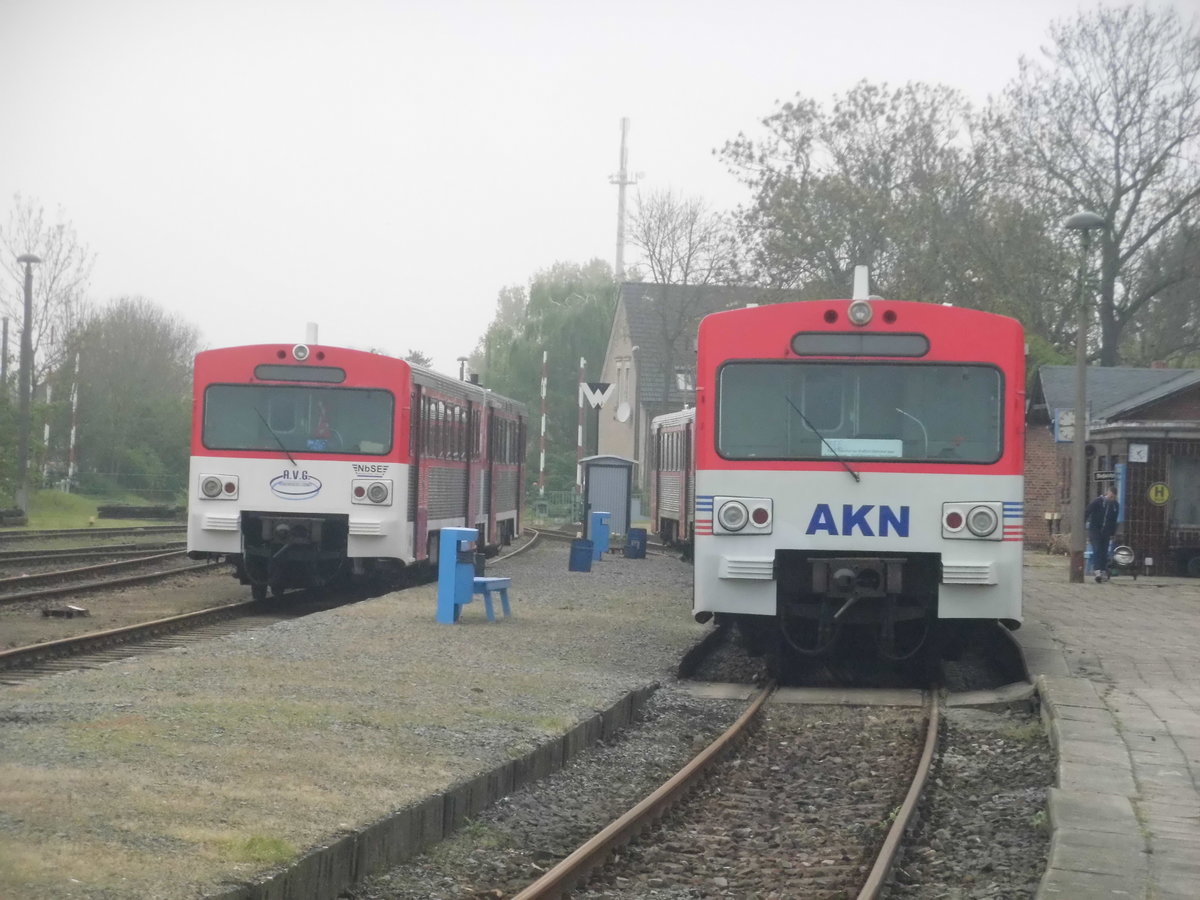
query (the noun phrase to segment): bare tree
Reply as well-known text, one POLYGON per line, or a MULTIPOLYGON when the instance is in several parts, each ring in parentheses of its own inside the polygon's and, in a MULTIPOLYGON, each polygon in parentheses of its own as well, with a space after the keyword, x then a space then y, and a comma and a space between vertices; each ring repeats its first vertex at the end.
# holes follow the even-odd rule
POLYGON ((690 389, 695 367, 694 338, 700 317, 712 311, 720 288, 731 283, 736 274, 736 242, 729 217, 712 210, 700 197, 685 198, 668 189, 637 196, 630 229, 630 242, 641 251, 645 275, 656 286, 646 294, 653 298, 652 313, 658 332, 659 373, 663 381, 663 397, 669 397, 674 391, 690 389))
POLYGON ((1022 58, 1018 77, 1006 92, 997 114, 998 132, 1006 147, 1010 178, 1027 200, 1050 198, 1060 217, 1083 208, 1102 214, 1108 224, 1100 233, 1100 265, 1098 286, 1099 360, 1102 365, 1117 365, 1124 332, 1140 318, 1158 295, 1198 274, 1186 265, 1197 258, 1187 245, 1199 238, 1188 225, 1200 211, 1200 36, 1183 26, 1174 9, 1145 7, 1102 8, 1051 26, 1051 45, 1043 50, 1044 63, 1022 58), (1176 245, 1173 253, 1162 252, 1167 243, 1176 245))
POLYGON ((735 244, 727 218, 711 210, 701 198, 682 198, 669 189, 644 196, 639 193, 632 216, 630 242, 642 251, 651 282, 660 284, 693 285, 728 284, 734 268, 735 244))
POLYGON ((94 258, 85 245, 80 244, 73 226, 59 209, 54 222, 49 221, 42 206, 17 194, 14 198, 8 225, 0 229, 0 265, 8 277, 0 281, 0 308, 17 323, 18 333, 24 326, 23 299, 24 267, 16 261, 22 254, 33 254, 42 260, 34 268, 31 342, 33 349, 32 381, 35 386, 43 381, 48 373, 62 364, 72 338, 87 316, 86 292, 94 258))

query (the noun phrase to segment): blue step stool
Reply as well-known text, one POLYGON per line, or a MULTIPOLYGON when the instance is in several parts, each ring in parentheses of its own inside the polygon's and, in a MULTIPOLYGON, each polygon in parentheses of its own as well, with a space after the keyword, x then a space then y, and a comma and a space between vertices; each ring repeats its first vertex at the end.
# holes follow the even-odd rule
MULTIPOLYGON (((499 594, 504 617, 511 617, 511 612, 508 594, 508 590, 511 584, 511 578, 505 577, 474 577, 473 582, 473 595, 483 595, 486 615, 489 622, 496 622, 492 596, 494 592, 499 594)), ((460 606, 455 612, 460 612, 460 606)))

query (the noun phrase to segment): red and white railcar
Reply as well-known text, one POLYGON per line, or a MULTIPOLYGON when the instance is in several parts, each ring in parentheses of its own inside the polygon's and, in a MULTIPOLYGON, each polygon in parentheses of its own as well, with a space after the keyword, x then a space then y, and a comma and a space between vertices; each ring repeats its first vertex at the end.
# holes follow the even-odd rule
POLYGON ((904 658, 939 645, 965 623, 984 619, 1020 622, 1023 513, 1024 340, 1020 323, 1007 317, 959 307, 878 299, 797 302, 725 311, 705 317, 699 328, 695 429, 694 616, 734 621, 753 645, 777 640, 779 649, 814 655, 833 651, 841 634, 870 635, 884 658, 904 658))
POLYGON ((202 352, 195 359, 187 550, 193 558, 224 557, 236 564, 236 574, 259 597, 288 588, 318 586, 348 575, 390 576, 405 565, 436 560, 439 529, 453 525, 479 528, 481 548, 509 542, 520 528, 526 414, 523 406, 472 383, 456 380, 388 356, 343 348, 302 344, 233 347, 202 352))
POLYGON ((657 417, 651 423, 653 463, 650 474, 650 516, 653 530, 664 544, 671 546, 687 545, 691 542, 694 488, 693 441, 695 410, 691 408, 657 417))

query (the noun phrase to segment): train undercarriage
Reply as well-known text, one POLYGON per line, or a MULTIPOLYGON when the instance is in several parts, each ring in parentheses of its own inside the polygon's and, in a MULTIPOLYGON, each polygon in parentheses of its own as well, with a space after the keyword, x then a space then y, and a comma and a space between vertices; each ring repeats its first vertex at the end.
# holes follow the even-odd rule
MULTIPOLYGON (((321 588, 352 583, 394 589, 429 580, 437 575, 439 535, 433 531, 428 538, 428 558, 410 563, 394 558, 348 557, 349 516, 336 514, 311 515, 273 512, 267 513, 243 512, 241 523, 241 554, 191 553, 192 558, 223 558, 234 566, 234 575, 241 584, 250 586, 252 596, 259 601, 269 596, 279 597, 289 590, 321 588)), ((494 556, 504 546, 510 545, 515 537, 514 522, 502 519, 498 524, 498 543, 482 546, 478 552, 485 557, 494 556)))
POLYGON ((768 656, 774 668, 783 670, 806 661, 874 658, 883 662, 921 667, 958 654, 962 645, 961 623, 938 619, 937 598, 941 572, 939 555, 917 553, 889 556, 850 553, 826 554, 781 550, 776 555, 777 616, 717 614, 717 625, 735 625, 742 644, 750 654, 768 656))

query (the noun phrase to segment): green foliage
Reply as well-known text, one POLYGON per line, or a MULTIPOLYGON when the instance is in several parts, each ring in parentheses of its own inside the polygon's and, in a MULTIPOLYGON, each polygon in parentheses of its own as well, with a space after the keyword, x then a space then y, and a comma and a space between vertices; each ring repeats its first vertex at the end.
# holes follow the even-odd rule
POLYGON ((874 290, 887 296, 957 302, 964 293, 959 243, 965 224, 969 226, 981 173, 975 166, 969 139, 977 117, 961 94, 948 88, 913 83, 895 90, 863 81, 835 99, 829 109, 799 95, 763 121, 767 134, 758 141, 742 136, 724 146, 724 159, 753 193, 753 201, 741 209, 739 218, 750 274, 767 285, 808 290, 812 296, 847 296, 856 264, 870 266, 874 290))
POLYGON ((80 529, 90 527, 116 527, 126 525, 144 524, 148 521, 158 524, 163 524, 161 520, 98 519, 98 507, 103 504, 118 503, 136 504, 141 501, 135 495, 119 492, 91 495, 79 493, 67 493, 55 490, 31 491, 27 527, 31 529, 80 529))
POLYGON ((547 488, 561 491, 574 484, 575 472, 579 358, 586 359, 585 377, 593 381, 601 370, 616 305, 616 288, 609 265, 598 259, 584 265, 561 262, 534 275, 524 302, 519 288, 505 288, 498 301, 497 314, 482 342, 482 354, 477 354, 484 384, 499 393, 526 403, 530 417, 527 463, 531 490, 538 475, 540 396, 543 351, 547 354, 547 488))
POLYGON ((1032 386, 1038 370, 1042 365, 1065 365, 1073 363, 1073 357, 1055 347, 1041 335, 1026 333, 1028 352, 1026 358, 1026 384, 1027 388, 1032 386))
MULTIPOLYGON (((76 347, 80 355, 78 419, 79 470, 92 488, 100 488, 102 479, 108 480, 108 487, 128 490, 168 503, 185 482, 190 452, 191 364, 198 345, 196 330, 143 298, 122 298, 92 318, 77 338, 76 347)), ((74 374, 69 368, 62 373, 64 380, 74 374)), ((55 396, 67 396, 69 389, 56 391, 55 396)))

